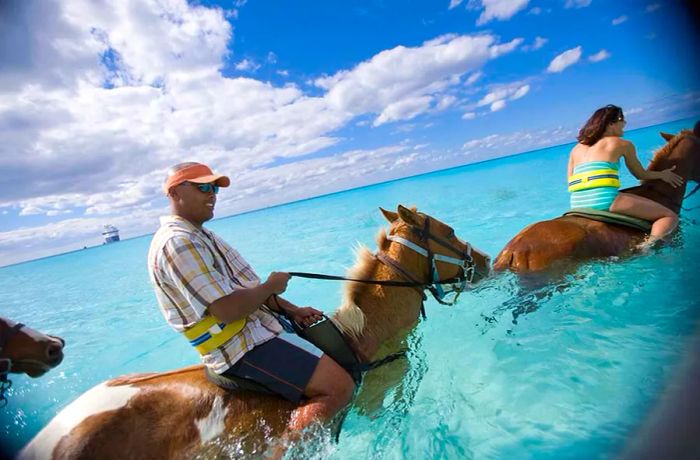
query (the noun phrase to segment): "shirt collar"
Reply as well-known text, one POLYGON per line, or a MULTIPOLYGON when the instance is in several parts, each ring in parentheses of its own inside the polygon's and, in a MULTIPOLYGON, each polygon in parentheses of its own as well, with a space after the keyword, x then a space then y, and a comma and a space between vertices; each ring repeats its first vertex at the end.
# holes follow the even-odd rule
POLYGON ((187 220, 179 216, 175 215, 169 215, 167 216, 160 216, 160 222, 161 226, 175 226, 187 230, 191 232, 195 232, 200 231, 197 227, 187 220))

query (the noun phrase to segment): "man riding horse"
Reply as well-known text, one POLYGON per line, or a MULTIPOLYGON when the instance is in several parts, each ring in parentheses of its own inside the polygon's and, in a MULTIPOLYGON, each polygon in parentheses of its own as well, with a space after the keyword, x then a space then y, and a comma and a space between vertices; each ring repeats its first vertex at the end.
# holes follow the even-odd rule
POLYGON ((161 227, 153 238, 148 257, 148 269, 162 313, 169 324, 196 348, 215 383, 226 386, 226 379, 252 381, 299 405, 289 423, 290 431, 297 432, 315 421, 330 419, 349 402, 355 387, 352 377, 331 358, 307 343, 300 344, 294 336, 282 333, 282 328, 269 309, 283 313, 302 326, 308 326, 322 319, 322 312, 309 307, 300 308, 279 296, 286 288, 290 277, 288 273, 274 272, 262 283, 252 268, 239 253, 210 230, 203 227, 203 223, 213 218, 218 188, 231 185, 228 177, 215 174, 204 164, 188 162, 179 164, 170 169, 163 188, 170 201, 172 215, 161 219, 161 227))

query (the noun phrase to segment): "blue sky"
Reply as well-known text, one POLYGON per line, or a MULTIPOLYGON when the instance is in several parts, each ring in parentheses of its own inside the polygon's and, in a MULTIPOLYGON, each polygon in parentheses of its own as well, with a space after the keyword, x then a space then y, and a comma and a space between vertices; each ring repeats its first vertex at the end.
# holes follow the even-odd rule
POLYGON ((168 206, 159 189, 168 166, 183 161, 204 161, 232 177, 235 185, 219 197, 217 217, 360 186, 572 141, 578 128, 595 108, 612 102, 625 108, 630 129, 700 115, 700 73, 697 62, 698 34, 682 2, 643 0, 483 0, 335 2, 207 1, 7 1, 0 3, 0 231, 0 266, 99 243, 102 224, 113 223, 125 238, 153 232, 168 206))

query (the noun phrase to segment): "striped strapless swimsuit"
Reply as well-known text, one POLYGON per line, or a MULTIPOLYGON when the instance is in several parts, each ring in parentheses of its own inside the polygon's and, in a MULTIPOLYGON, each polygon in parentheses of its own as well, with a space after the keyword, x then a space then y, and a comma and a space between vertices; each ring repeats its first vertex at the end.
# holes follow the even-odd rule
POLYGON ((579 164, 574 167, 573 175, 568 178, 569 190, 571 192, 570 201, 571 208, 590 208, 601 210, 608 211, 619 192, 620 183, 619 180, 619 162, 597 161, 590 161, 579 164))

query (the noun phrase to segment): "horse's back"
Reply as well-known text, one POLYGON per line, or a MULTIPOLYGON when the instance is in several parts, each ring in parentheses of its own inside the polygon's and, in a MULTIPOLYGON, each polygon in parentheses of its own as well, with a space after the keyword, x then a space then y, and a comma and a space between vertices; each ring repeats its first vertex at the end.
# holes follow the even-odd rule
POLYGON ((85 393, 66 407, 41 431, 19 455, 20 459, 144 458, 183 458, 191 456, 203 444, 224 434, 255 432, 261 420, 267 418, 274 427, 271 431, 282 431, 292 407, 278 398, 246 392, 229 392, 208 381, 201 365, 166 373, 129 375, 103 382, 85 393))
POLYGON ((555 268, 582 258, 604 257, 619 254, 628 244, 634 232, 625 228, 575 216, 565 216, 539 222, 525 228, 512 239, 497 256, 494 265, 495 271, 510 270, 517 273, 537 272, 555 268))

